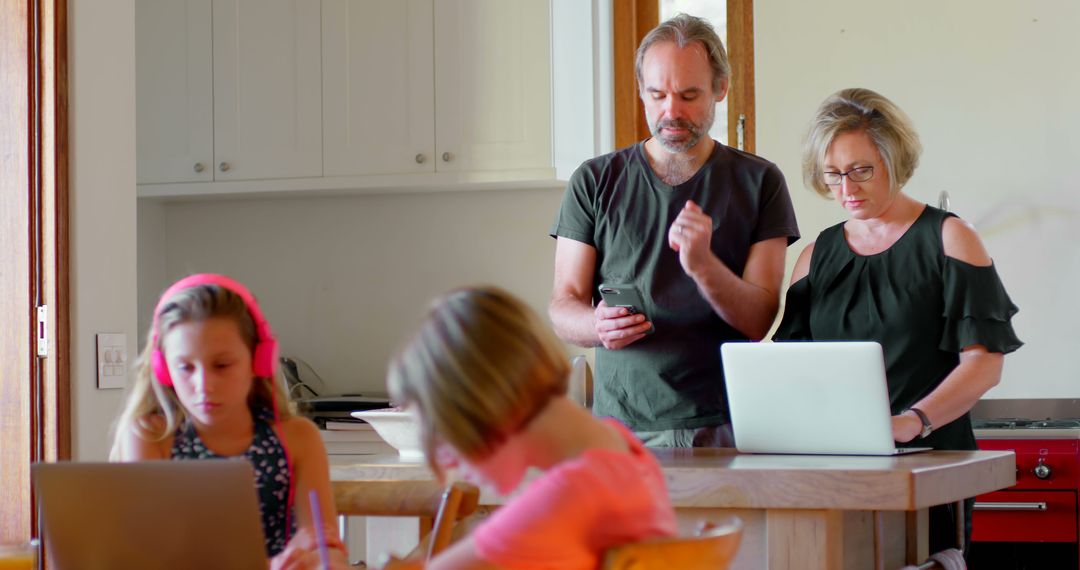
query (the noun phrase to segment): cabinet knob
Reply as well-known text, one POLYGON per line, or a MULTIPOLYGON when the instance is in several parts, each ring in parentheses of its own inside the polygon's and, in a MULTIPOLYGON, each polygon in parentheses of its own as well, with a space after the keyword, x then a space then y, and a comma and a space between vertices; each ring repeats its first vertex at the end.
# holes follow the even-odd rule
POLYGON ((1049 466, 1045 465, 1043 458, 1040 458, 1037 465, 1033 468, 1034 475, 1039 479, 1044 480, 1050 477, 1052 472, 1049 466))
POLYGON ((231 166, 228 162, 221 162, 219 165, 219 169, 221 172, 225 172, 229 170, 230 170, 231 166))
POLYGON ((454 157, 453 153, 449 152, 444 152, 442 155, 442 159, 444 162, 448 162, 453 161, 454 157))
POLYGON ((195 173, 200 173, 204 171, 205 167, 203 163, 199 162, 198 162, 196 163, 195 163, 193 168, 195 173))
POLYGON ((416 163, 421 164, 422 164, 427 161, 426 160, 426 156, 424 154, 420 153, 415 155, 415 159, 416 163))

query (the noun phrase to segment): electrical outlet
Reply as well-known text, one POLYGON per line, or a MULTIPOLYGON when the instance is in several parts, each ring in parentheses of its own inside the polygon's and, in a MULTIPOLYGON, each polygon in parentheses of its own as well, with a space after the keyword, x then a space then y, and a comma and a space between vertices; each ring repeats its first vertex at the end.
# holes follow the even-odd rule
POLYGON ((97 389, 121 389, 125 387, 127 376, 127 345, 126 334, 120 333, 98 333, 96 337, 97 353, 97 389))

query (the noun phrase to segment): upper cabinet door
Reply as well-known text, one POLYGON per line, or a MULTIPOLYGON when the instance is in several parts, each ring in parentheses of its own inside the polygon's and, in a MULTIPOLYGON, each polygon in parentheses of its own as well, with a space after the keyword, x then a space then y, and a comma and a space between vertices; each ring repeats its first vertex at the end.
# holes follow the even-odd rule
POLYGON ((434 172, 435 167, 433 38, 433 0, 323 0, 323 96, 324 176, 434 172))
POLYGON ((439 171, 507 170, 551 167, 551 112, 550 9, 548 0, 437 0, 435 5, 436 145, 439 171))
POLYGON ((138 0, 135 5, 136 31, 136 79, 137 183, 194 182, 213 180, 213 127, 212 20, 211 0, 138 0))
POLYGON ((213 4, 213 32, 214 60, 213 71, 215 180, 233 180, 322 176, 321 58, 321 27, 320 0, 215 0, 213 4))

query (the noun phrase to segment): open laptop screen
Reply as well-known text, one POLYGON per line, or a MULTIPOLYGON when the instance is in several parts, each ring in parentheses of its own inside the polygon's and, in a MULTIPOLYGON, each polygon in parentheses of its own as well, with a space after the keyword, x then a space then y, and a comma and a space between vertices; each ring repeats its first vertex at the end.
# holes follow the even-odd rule
POLYGON ((768 342, 764 343, 726 343, 720 347, 736 447, 743 452, 855 455, 890 455, 914 449, 897 450, 892 437, 891 415, 882 349, 877 342, 768 342))
POLYGON ((251 465, 241 460, 208 460, 204 461, 150 461, 134 463, 40 463, 32 466, 32 477, 42 519, 43 543, 53 567, 61 569, 80 568, 139 568, 143 569, 188 568, 267 568, 267 559, 251 465))

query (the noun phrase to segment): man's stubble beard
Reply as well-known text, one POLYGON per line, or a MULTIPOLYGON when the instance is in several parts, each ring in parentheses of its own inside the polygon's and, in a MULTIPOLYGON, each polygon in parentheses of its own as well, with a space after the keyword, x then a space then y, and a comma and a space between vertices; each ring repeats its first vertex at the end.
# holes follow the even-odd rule
POLYGON ((709 108, 708 113, 700 125, 696 125, 683 119, 667 120, 649 124, 651 134, 662 147, 669 152, 676 153, 684 153, 695 147, 702 138, 708 134, 715 120, 715 102, 709 108), (686 139, 679 141, 673 141, 665 139, 660 134, 662 128, 671 126, 688 129, 690 134, 686 139))

